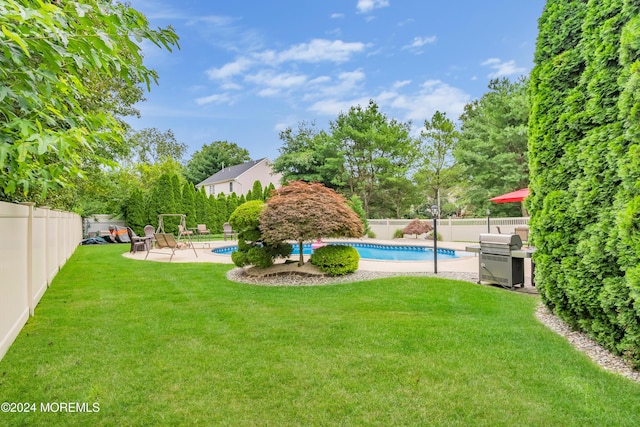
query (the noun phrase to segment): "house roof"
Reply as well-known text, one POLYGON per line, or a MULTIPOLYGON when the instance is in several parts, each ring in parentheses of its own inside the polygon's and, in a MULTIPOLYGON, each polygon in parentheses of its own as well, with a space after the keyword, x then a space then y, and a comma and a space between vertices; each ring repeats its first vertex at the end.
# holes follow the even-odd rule
POLYGON ((246 172, 257 164, 267 159, 263 158, 256 160, 245 163, 224 168, 197 185, 199 186, 218 183, 231 181, 237 178, 246 172))

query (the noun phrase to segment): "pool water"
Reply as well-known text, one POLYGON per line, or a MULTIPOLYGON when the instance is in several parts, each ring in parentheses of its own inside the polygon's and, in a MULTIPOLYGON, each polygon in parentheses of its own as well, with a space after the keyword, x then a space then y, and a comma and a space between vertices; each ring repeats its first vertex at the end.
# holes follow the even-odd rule
MULTIPOLYGON (((354 247, 359 253, 362 259, 382 260, 403 261, 433 261, 433 249, 421 246, 405 245, 391 245, 379 244, 357 243, 344 243, 329 243, 334 244, 348 245, 354 247)), ((459 257, 454 250, 438 248, 438 260, 455 259, 459 257)), ((228 254, 237 250, 237 246, 229 246, 227 247, 213 249, 212 252, 222 254, 228 254)), ((305 244, 303 247, 303 254, 310 255, 312 252, 311 244, 305 244)), ((299 255, 299 250, 298 245, 294 245, 292 255, 299 255)))

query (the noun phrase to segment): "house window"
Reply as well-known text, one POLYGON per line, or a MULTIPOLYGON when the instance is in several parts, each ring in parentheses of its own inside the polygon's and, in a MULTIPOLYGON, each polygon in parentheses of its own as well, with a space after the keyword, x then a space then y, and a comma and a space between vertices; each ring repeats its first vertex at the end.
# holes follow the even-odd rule
POLYGON ((233 182, 229 182, 229 194, 233 193, 233 182))

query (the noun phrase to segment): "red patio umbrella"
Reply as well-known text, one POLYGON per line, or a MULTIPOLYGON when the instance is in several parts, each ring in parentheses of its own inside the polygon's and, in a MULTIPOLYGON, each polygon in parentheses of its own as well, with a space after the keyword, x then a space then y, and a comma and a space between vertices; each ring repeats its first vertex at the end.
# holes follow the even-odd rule
POLYGON ((498 196, 494 197, 488 200, 497 203, 521 202, 529 195, 529 189, 527 188, 518 190, 498 196))

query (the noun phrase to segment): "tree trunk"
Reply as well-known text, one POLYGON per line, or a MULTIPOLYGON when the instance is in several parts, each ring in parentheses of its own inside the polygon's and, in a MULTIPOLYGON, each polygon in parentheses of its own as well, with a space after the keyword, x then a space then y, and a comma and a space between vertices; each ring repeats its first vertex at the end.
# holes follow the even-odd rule
POLYGON ((302 266, 304 265, 303 248, 303 242, 301 239, 299 242, 299 259, 298 266, 302 266))

